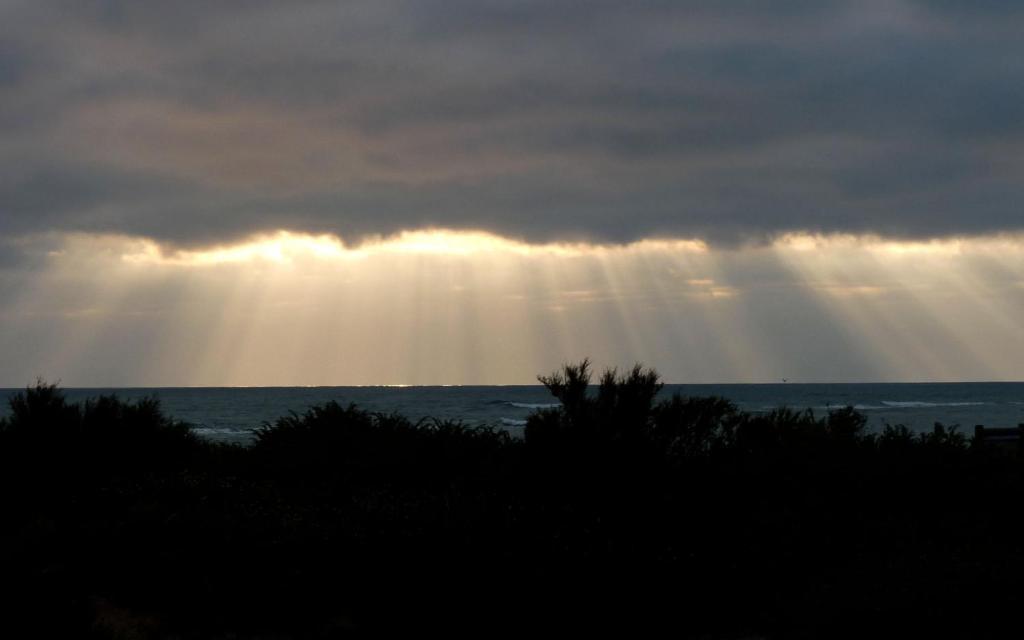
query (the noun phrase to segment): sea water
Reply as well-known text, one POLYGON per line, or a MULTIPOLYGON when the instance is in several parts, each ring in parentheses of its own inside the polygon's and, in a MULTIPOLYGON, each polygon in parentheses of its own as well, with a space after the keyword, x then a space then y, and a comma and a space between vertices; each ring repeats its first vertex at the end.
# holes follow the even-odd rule
MULTIPOLYGON (((471 425, 490 425, 520 434, 531 411, 557 405, 555 400, 542 385, 521 386, 316 387, 212 388, 128 388, 64 389, 69 400, 76 401, 109 393, 127 400, 156 396, 167 414, 193 425, 198 434, 217 440, 242 443, 251 441, 253 430, 291 412, 302 413, 310 407, 333 400, 345 405, 352 403, 372 412, 400 413, 414 420, 429 418, 460 420, 471 425)), ((795 409, 810 409, 821 416, 831 409, 852 406, 867 416, 870 430, 881 430, 887 424, 902 424, 915 431, 930 430, 937 421, 948 426, 957 425, 969 436, 975 424, 1003 427, 1024 423, 1024 383, 997 383, 731 384, 698 385, 672 384, 664 386, 661 397, 676 393, 692 396, 721 396, 732 400, 742 410, 759 413, 783 406, 795 409)), ((3 389, 0 395, 4 399, 18 389, 3 389)), ((0 416, 8 412, 7 402, 0 402, 0 416)))

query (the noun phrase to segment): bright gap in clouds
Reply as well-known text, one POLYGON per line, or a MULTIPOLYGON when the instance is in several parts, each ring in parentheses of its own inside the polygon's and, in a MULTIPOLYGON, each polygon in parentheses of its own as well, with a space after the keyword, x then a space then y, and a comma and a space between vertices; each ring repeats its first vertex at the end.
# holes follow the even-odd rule
POLYGON ((988 237, 905 243, 870 237, 789 235, 767 245, 717 249, 696 241, 652 240, 627 245, 527 244, 482 232, 414 231, 350 247, 336 237, 277 232, 233 245, 178 251, 138 238, 85 235, 63 236, 38 269, 0 274, 5 291, 0 310, 6 329, 0 337, 0 386, 19 386, 40 375, 75 386, 435 384, 526 384, 565 361, 591 356, 599 366, 644 361, 673 382, 773 382, 784 378, 801 381, 1024 379, 1024 341, 1019 340, 1019 318, 1024 317, 1024 238, 988 237))
POLYGON ((350 247, 334 236, 301 234, 284 231, 261 235, 233 245, 196 250, 165 251, 156 243, 149 241, 140 242, 137 248, 125 252, 121 257, 128 262, 186 266, 197 266, 258 261, 289 263, 310 258, 347 260, 360 259, 383 254, 412 254, 454 256, 468 256, 488 252, 521 256, 538 255, 576 256, 659 247, 683 251, 707 251, 705 243, 692 240, 643 241, 624 246, 556 243, 538 245, 514 241, 484 232, 429 230, 403 232, 395 236, 350 247))

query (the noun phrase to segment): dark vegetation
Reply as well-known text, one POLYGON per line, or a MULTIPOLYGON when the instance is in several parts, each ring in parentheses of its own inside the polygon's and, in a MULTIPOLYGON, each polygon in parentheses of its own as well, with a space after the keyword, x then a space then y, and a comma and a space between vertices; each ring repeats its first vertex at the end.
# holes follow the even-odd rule
POLYGON ((606 372, 594 390, 586 361, 541 379, 562 405, 531 416, 523 439, 449 422, 421 422, 329 403, 259 429, 254 446, 244 448, 206 442, 162 414, 155 400, 129 404, 107 396, 79 405, 67 403, 58 388, 40 383, 11 399, 11 416, 0 422, 2 637, 195 638, 333 637, 390 630, 458 630, 490 635, 503 630, 641 630, 669 625, 679 637, 750 637, 979 636, 1019 621, 1024 563, 1021 460, 1016 455, 976 445, 944 427, 919 436, 897 427, 878 435, 864 433, 865 418, 848 407, 822 416, 783 408, 767 414, 745 414, 722 398, 657 398, 658 375, 639 366, 624 373, 606 372))

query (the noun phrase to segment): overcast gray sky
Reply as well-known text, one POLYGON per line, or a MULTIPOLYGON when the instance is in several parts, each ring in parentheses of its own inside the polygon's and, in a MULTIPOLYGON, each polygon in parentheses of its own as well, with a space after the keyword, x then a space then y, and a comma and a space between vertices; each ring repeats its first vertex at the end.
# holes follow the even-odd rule
POLYGON ((494 0, 299 2, 4 0, 0 7, 0 232, 6 236, 53 230, 119 232, 190 245, 221 241, 273 229, 336 233, 349 240, 424 226, 483 229, 526 240, 583 239, 617 243, 652 236, 702 237, 714 241, 756 240, 792 230, 869 232, 900 237, 930 237, 1018 230, 1024 227, 1024 4, 992 0, 894 0, 650 1, 494 0))

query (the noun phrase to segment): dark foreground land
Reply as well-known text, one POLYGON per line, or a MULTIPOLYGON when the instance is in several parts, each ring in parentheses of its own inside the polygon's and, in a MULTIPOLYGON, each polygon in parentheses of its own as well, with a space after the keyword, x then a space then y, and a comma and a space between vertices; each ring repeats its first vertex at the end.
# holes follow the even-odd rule
POLYGON ((162 415, 156 402, 125 403, 111 397, 71 406, 56 387, 38 384, 12 400, 12 416, 0 424, 0 612, 2 637, 185 638, 321 638, 399 630, 470 631, 489 636, 501 631, 642 631, 670 627, 676 637, 1014 637, 1020 632, 1024 572, 1024 462, 1013 451, 983 446, 942 427, 921 436, 895 427, 878 436, 863 433, 864 418, 850 408, 819 417, 789 409, 751 416, 720 398, 674 398, 656 402, 657 375, 638 367, 622 375, 607 373, 593 392, 585 362, 543 379, 563 406, 532 415, 523 440, 447 422, 417 423, 331 403, 268 425, 249 449, 209 443, 162 415))

